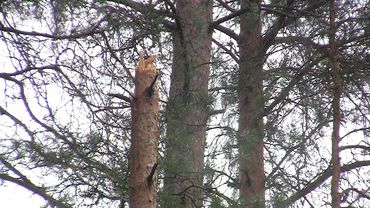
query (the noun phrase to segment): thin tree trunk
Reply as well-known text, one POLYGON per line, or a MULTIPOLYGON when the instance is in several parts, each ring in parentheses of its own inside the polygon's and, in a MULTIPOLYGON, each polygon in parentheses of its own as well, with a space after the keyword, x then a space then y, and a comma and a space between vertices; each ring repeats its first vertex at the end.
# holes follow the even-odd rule
POLYGON ((332 208, 340 208, 340 195, 339 191, 340 177, 340 168, 339 147, 340 137, 339 133, 340 129, 340 103, 341 91, 342 83, 341 78, 339 73, 340 67, 337 56, 338 56, 336 45, 335 35, 336 31, 335 15, 336 9, 335 0, 330 0, 330 29, 329 34, 330 56, 330 61, 332 69, 332 74, 334 86, 333 87, 333 98, 332 102, 333 116, 333 123, 332 146, 332 167, 333 171, 331 183, 332 208))
POLYGON ((156 196, 157 182, 156 178, 157 156, 158 158, 157 148, 159 135, 158 124, 158 107, 159 95, 155 83, 157 74, 156 73, 156 69, 152 62, 156 57, 152 56, 144 60, 144 54, 141 54, 138 67, 135 72, 135 95, 131 102, 132 108, 132 125, 131 129, 132 133, 129 163, 129 170, 130 172, 128 180, 129 188, 129 204, 130 208, 156 208, 156 196))
POLYGON ((241 202, 243 207, 260 208, 265 206, 264 166, 263 147, 263 127, 264 129, 262 114, 264 107, 262 78, 263 57, 262 50, 260 12, 259 7, 260 1, 244 0, 240 0, 242 9, 246 9, 246 13, 241 15, 240 24, 240 63, 238 87, 239 99, 239 144, 239 157, 240 179, 240 194, 241 202))
POLYGON ((176 5, 178 13, 178 27, 177 31, 173 32, 173 62, 171 79, 170 94, 167 110, 167 136, 165 164, 165 185, 164 190, 161 196, 161 206, 166 207, 186 208, 195 207, 202 207, 204 195, 203 190, 204 151, 205 147, 207 116, 209 65, 211 53, 211 35, 209 30, 209 26, 212 19, 212 5, 210 0, 179 0, 176 5))

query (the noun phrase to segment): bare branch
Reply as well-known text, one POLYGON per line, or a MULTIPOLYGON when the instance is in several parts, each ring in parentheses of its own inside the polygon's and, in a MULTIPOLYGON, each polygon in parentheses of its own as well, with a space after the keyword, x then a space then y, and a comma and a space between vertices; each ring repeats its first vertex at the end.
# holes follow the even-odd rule
POLYGON ((236 12, 237 10, 231 7, 231 5, 230 7, 228 3, 223 1, 224 0, 215 0, 226 9, 232 12, 236 12))
POLYGON ((239 10, 234 12, 219 19, 212 22, 209 27, 210 27, 210 31, 211 30, 217 26, 218 25, 222 24, 222 23, 232 19, 235 17, 239 16, 245 12, 246 12, 246 9, 241 9, 239 10))
MULTIPOLYGON (((331 167, 329 167, 319 176, 315 179, 310 182, 307 186, 302 189, 301 189, 283 201, 278 204, 278 207, 287 207, 296 201, 305 196, 314 190, 327 180, 327 179, 331 177, 332 173, 332 171, 331 167)), ((363 167, 368 166, 370 166, 370 160, 366 160, 364 161, 357 161, 353 163, 345 165, 343 165, 340 169, 342 173, 350 171, 354 169, 363 167)))
POLYGON ((230 50, 225 47, 225 45, 216 40, 217 39, 212 38, 212 42, 213 42, 222 49, 237 63, 239 63, 239 61, 240 61, 238 56, 230 50))
POLYGON ((121 94, 109 93, 106 95, 111 96, 117 98, 118 98, 125 101, 129 103, 131 102, 131 98, 130 98, 126 96, 121 94))
POLYGON ((214 28, 227 35, 236 41, 239 41, 240 38, 239 35, 232 30, 221 25, 216 25, 214 28))
POLYGON ((12 27, 8 27, 4 26, 0 21, 0 31, 1 31, 18 34, 23 35, 33 36, 37 36, 41 37, 50 38, 54 40, 76 39, 82 38, 94 35, 102 32, 98 30, 98 29, 101 23, 102 22, 106 19, 104 18, 103 18, 97 22, 94 26, 80 33, 68 35, 57 35, 46 33, 42 33, 34 31, 26 31, 20 30, 12 27))
POLYGON ((0 178, 6 181, 8 181, 16 184, 38 195, 51 204, 51 205, 56 206, 62 208, 64 208, 71 207, 66 204, 65 204, 61 201, 54 198, 48 194, 46 189, 38 186, 33 183, 24 175, 17 169, 10 164, 7 160, 0 155, 0 162, 6 167, 14 174, 18 176, 20 178, 17 178, 10 176, 6 174, 0 173, 0 178))

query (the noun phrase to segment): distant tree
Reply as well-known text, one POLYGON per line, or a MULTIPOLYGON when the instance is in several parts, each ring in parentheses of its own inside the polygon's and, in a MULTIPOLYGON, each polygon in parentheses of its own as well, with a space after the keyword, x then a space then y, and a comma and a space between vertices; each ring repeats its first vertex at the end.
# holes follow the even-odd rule
MULTIPOLYGON (((231 29, 239 24, 230 21, 228 27, 222 26, 216 28, 230 37, 230 41, 218 40, 217 45, 234 60, 240 64, 239 76, 246 76, 238 80, 252 79, 247 81, 239 81, 239 86, 245 86, 245 90, 240 90, 236 97, 235 82, 230 81, 213 89, 220 89, 223 100, 230 107, 230 103, 235 97, 239 99, 239 107, 248 104, 241 99, 250 98, 246 101, 258 103, 258 96, 252 93, 257 85, 251 83, 263 81, 263 94, 264 102, 257 104, 257 109, 265 103, 263 114, 266 119, 264 127, 264 155, 262 150, 258 153, 258 145, 253 145, 253 137, 244 136, 245 149, 252 152, 239 151, 239 156, 250 160, 244 160, 244 164, 240 164, 239 168, 251 166, 255 170, 261 170, 262 162, 255 157, 264 157, 265 165, 264 169, 266 174, 264 186, 254 187, 263 174, 254 172, 254 179, 241 168, 240 173, 241 203, 247 202, 244 206, 257 207, 274 205, 280 207, 294 206, 296 202, 319 206, 323 206, 330 202, 317 201, 313 202, 307 195, 312 196, 316 194, 325 192, 322 188, 332 174, 330 162, 331 154, 325 148, 326 144, 331 136, 326 133, 332 131, 327 127, 331 122, 332 115, 330 110, 332 92, 329 65, 329 10, 328 1, 312 1, 308 2, 296 1, 272 1, 270 5, 253 1, 247 1, 245 13, 241 15, 240 24, 240 36, 231 29), (251 60, 259 53, 252 47, 260 43, 260 59, 263 65, 262 79, 256 71, 259 62, 251 60), (266 205, 252 202, 257 200, 255 190, 264 190, 265 186, 267 196, 266 205), (262 27, 260 34, 252 30, 252 23, 256 23, 260 15, 262 27), (235 53, 236 49, 232 47, 234 39, 240 45, 250 46, 244 49, 240 47, 239 55, 235 53), (249 23, 243 33, 243 15, 247 16, 245 23, 249 23), (254 11, 260 9, 261 13, 254 18, 250 17, 254 11), (248 180, 255 183, 244 183, 248 180), (247 92, 251 93, 248 97, 247 92)), ((362 48, 358 41, 370 38, 364 34, 364 26, 360 21, 355 23, 342 12, 340 21, 342 26, 350 22, 351 26, 341 28, 339 34, 349 35, 336 43, 342 52, 362 48), (355 28, 356 34, 348 34, 348 28, 355 28), (357 43, 353 45, 348 42, 357 43)), ((367 160, 361 162, 342 164, 341 171, 346 174, 353 174, 355 169, 362 167, 366 173, 367 160)), ((366 2, 338 3, 338 11, 358 11, 366 2)), ((240 108, 239 115, 239 138, 241 132, 251 130, 255 127, 245 125, 240 117, 249 118, 240 108)), ((357 130, 349 130, 348 136, 361 130, 364 134, 363 139, 358 141, 367 143, 368 128, 360 124, 357 130)), ((355 76, 362 80, 369 75, 369 70, 363 70, 363 64, 360 70, 343 77, 355 76)), ((218 1, 227 12, 238 12, 238 4, 227 4, 222 1, 218 1)), ((229 142, 231 156, 235 155, 233 142, 229 142)), ((221 127, 227 136, 230 128, 221 127)), ((244 107, 258 115, 258 110, 253 111, 251 107, 244 107)), ((355 12, 358 20, 362 18, 360 13, 355 12)), ((227 117, 232 118, 234 111, 230 111, 227 117)), ((244 146, 235 142, 238 149, 244 146)), ((358 102, 363 104, 367 103, 366 99, 358 102)), ((363 203, 363 201, 357 199, 355 203, 363 203)), ((354 82, 348 81, 348 88, 354 82)), ((229 188, 235 186, 228 183, 229 188)), ((257 118, 251 120, 257 123, 257 118)), ((230 171, 230 176, 236 173, 230 171)), ((366 120, 366 116, 359 116, 366 120)))
POLYGON ((333 128, 332 139, 331 164, 332 168, 331 191, 331 196, 332 200, 331 205, 334 208, 340 208, 341 198, 339 190, 340 184, 340 154, 339 150, 340 136, 341 114, 341 106, 340 106, 342 82, 340 71, 340 63, 338 59, 338 52, 336 44, 336 6, 336 2, 332 0, 329 6, 329 24, 329 56, 331 68, 332 76, 332 80, 333 96, 332 100, 333 128))

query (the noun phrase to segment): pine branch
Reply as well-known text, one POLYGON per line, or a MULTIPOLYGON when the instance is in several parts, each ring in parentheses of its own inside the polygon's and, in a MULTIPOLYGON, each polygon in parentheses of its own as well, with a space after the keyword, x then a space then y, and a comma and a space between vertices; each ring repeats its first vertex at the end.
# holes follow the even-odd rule
MULTIPOLYGON (((277 207, 287 207, 292 204, 299 199, 305 196, 314 190, 322 184, 329 178, 332 176, 332 168, 328 167, 323 173, 314 180, 310 182, 307 186, 299 190, 295 193, 283 201, 279 203, 277 207)), ((340 169, 341 173, 350 171, 354 169, 367 166, 367 167, 370 166, 370 160, 366 160, 364 161, 357 161, 353 163, 345 165, 343 165, 340 169)))

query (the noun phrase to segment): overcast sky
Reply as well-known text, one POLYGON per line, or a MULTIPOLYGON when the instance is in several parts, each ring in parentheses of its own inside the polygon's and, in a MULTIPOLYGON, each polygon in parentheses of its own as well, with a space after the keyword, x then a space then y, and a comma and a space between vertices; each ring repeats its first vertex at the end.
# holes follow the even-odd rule
POLYGON ((5 183, 0 186, 0 198, 1 208, 39 208, 45 204, 45 201, 23 188, 10 183, 5 183))

